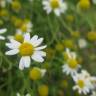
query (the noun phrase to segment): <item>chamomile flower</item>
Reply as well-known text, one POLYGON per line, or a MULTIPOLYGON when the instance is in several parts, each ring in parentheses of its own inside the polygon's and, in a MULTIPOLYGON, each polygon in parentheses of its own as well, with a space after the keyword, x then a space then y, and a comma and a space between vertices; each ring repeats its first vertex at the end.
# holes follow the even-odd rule
POLYGON ((43 38, 38 39, 38 36, 36 35, 31 38, 30 39, 30 34, 28 33, 27 32, 24 36, 24 41, 21 43, 13 39, 10 40, 10 43, 6 43, 6 46, 10 48, 11 50, 6 52, 6 55, 11 55, 20 54, 21 58, 19 65, 19 69, 23 70, 24 68, 28 68, 30 65, 31 61, 30 57, 31 58, 35 61, 39 62, 43 62, 44 60, 43 56, 44 58, 46 55, 47 54, 43 51, 41 50, 47 47, 45 46, 47 45, 41 46, 40 47, 41 42, 42 44, 43 38))
MULTIPOLYGON (((0 34, 2 34, 6 32, 8 30, 4 28, 5 29, 0 29, 0 34)), ((0 40, 4 40, 5 38, 5 37, 0 35, 0 40)))
POLYGON ((16 30, 16 34, 17 33, 21 34, 29 32, 30 33, 32 29, 32 25, 33 26, 31 22, 29 21, 25 21, 25 23, 24 21, 22 25, 21 23, 21 26, 16 30))
POLYGON ((45 9, 47 13, 48 14, 52 12, 52 11, 58 16, 60 16, 60 14, 65 12, 67 9, 67 4, 62 0, 43 0, 44 11, 45 9))
POLYGON ((79 73, 75 75, 74 74, 73 79, 76 84, 73 88, 73 90, 78 90, 79 95, 80 94, 84 94, 87 95, 90 91, 92 87, 91 86, 90 80, 87 78, 85 78, 85 74, 81 73, 79 73))
POLYGON ((76 58, 76 53, 74 52, 70 52, 70 50, 68 49, 66 49, 66 53, 67 59, 64 65, 63 66, 63 72, 67 74, 67 75, 71 74, 72 75, 76 74, 79 68, 81 67, 76 58))

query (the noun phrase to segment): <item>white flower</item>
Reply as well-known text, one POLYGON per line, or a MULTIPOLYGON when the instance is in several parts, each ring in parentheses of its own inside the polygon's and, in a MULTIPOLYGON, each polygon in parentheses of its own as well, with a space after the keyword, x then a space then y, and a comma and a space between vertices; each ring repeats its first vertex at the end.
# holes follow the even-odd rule
POLYGON ((43 0, 44 11, 45 9, 47 13, 48 14, 52 12, 52 11, 58 16, 60 16, 60 14, 65 12, 67 9, 67 4, 62 0, 43 0))
POLYGON ((79 73, 73 76, 73 79, 76 84, 73 88, 73 90, 78 90, 79 94, 83 94, 87 95, 90 91, 92 87, 91 84, 90 80, 87 78, 85 78, 85 74, 81 73, 79 73))
MULTIPOLYGON (((0 34, 2 34, 6 32, 8 30, 4 28, 5 29, 0 29, 0 34)), ((0 35, 0 40, 4 40, 6 38, 0 35)))
POLYGON ((86 48, 87 44, 87 41, 86 40, 81 38, 81 39, 78 40, 78 44, 80 48, 86 48))
POLYGON ((43 38, 38 39, 38 36, 36 35, 31 38, 30 39, 30 35, 31 34, 27 33, 24 35, 24 39, 23 43, 21 43, 13 39, 10 40, 10 43, 6 43, 6 46, 10 48, 11 50, 6 52, 6 55, 14 55, 19 53, 21 55, 21 59, 19 65, 19 67, 22 71, 24 68, 28 68, 30 65, 31 61, 30 57, 35 61, 39 62, 43 62, 44 60, 43 56, 44 58, 46 55, 47 54, 43 51, 41 50, 45 48, 46 48, 46 44, 45 46, 41 46, 39 45, 43 42, 43 38))
POLYGON ((24 22, 19 29, 16 30, 16 33, 21 34, 29 32, 30 34, 31 31, 33 26, 31 22, 29 21, 25 22, 24 22))
POLYGON ((67 75, 71 74, 72 75, 76 74, 79 68, 81 67, 79 63, 78 65, 78 61, 76 59, 76 53, 74 52, 70 52, 70 50, 68 49, 66 49, 66 54, 67 52, 68 59, 63 66, 63 73, 64 71, 67 75))

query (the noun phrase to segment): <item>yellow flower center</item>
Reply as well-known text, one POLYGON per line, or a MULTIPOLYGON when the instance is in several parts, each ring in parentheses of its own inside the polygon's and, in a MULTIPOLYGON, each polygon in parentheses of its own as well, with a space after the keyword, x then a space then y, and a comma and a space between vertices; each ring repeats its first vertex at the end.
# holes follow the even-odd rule
POLYGON ((73 69, 75 69, 78 65, 78 63, 76 59, 69 59, 68 62, 69 67, 73 69))
POLYGON ((21 42, 21 44, 24 40, 24 37, 20 34, 16 34, 14 38, 16 39, 14 40, 21 42))
POLYGON ((21 27, 22 32, 27 32, 27 25, 25 24, 24 23, 21 27))
POLYGON ((78 83, 77 83, 81 89, 82 88, 84 87, 84 81, 82 80, 78 80, 78 83))
POLYGON ((78 3, 80 8, 83 9, 89 9, 90 7, 90 3, 91 5, 90 0, 80 0, 79 3, 78 3))
POLYGON ((32 44, 25 42, 27 43, 23 43, 19 48, 20 54, 22 56, 31 56, 32 55, 34 51, 34 46, 33 48, 32 44))
POLYGON ((38 68, 33 68, 32 71, 31 69, 29 74, 31 79, 33 80, 37 80, 41 78, 42 77, 41 74, 41 70, 38 68))
POLYGON ((59 7, 59 0, 51 0, 50 3, 52 8, 54 9, 59 7))

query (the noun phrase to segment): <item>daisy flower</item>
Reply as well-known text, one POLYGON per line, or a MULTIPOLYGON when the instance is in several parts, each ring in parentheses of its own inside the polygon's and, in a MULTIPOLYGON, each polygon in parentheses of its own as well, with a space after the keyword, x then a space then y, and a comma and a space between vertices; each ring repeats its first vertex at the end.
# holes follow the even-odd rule
POLYGON ((64 65, 63 66, 63 73, 64 71, 67 75, 71 74, 72 75, 76 74, 78 70, 81 66, 80 65, 76 59, 76 53, 74 52, 70 52, 70 51, 67 47, 66 51, 67 59, 64 65))
POLYGON ((81 73, 77 73, 77 74, 73 76, 73 79, 76 84, 73 88, 73 90, 78 90, 79 95, 80 94, 84 94, 87 95, 90 91, 92 87, 91 84, 90 80, 87 78, 85 78, 85 74, 81 73))
POLYGON ((39 45, 43 42, 43 38, 41 38, 39 39, 37 35, 36 35, 31 38, 30 39, 30 34, 28 33, 27 32, 24 36, 24 41, 21 43, 13 39, 10 40, 10 43, 6 43, 6 46, 10 48, 11 50, 6 52, 5 54, 7 55, 11 55, 20 54, 21 57, 19 65, 19 69, 23 70, 24 68, 28 68, 30 65, 31 61, 30 57, 31 58, 35 61, 39 62, 43 62, 44 60, 43 56, 44 58, 46 55, 47 54, 43 51, 41 50, 47 47, 45 46, 47 45, 41 46, 39 45))
MULTIPOLYGON (((5 29, 0 29, 0 34, 2 34, 6 32, 8 30, 4 28, 5 29)), ((5 38, 5 37, 0 35, 0 40, 4 40, 5 38)))
POLYGON ((65 12, 67 9, 67 4, 62 0, 43 0, 44 11, 45 9, 47 13, 48 14, 52 12, 52 11, 58 16, 60 16, 60 14, 65 12))

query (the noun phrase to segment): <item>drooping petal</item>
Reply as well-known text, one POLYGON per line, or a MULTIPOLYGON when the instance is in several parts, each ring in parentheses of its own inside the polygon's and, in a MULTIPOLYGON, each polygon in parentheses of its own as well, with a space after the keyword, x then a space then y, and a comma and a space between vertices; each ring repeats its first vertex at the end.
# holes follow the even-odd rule
POLYGON ((26 68, 30 67, 31 61, 29 56, 26 56, 22 57, 22 60, 25 68, 26 68))

